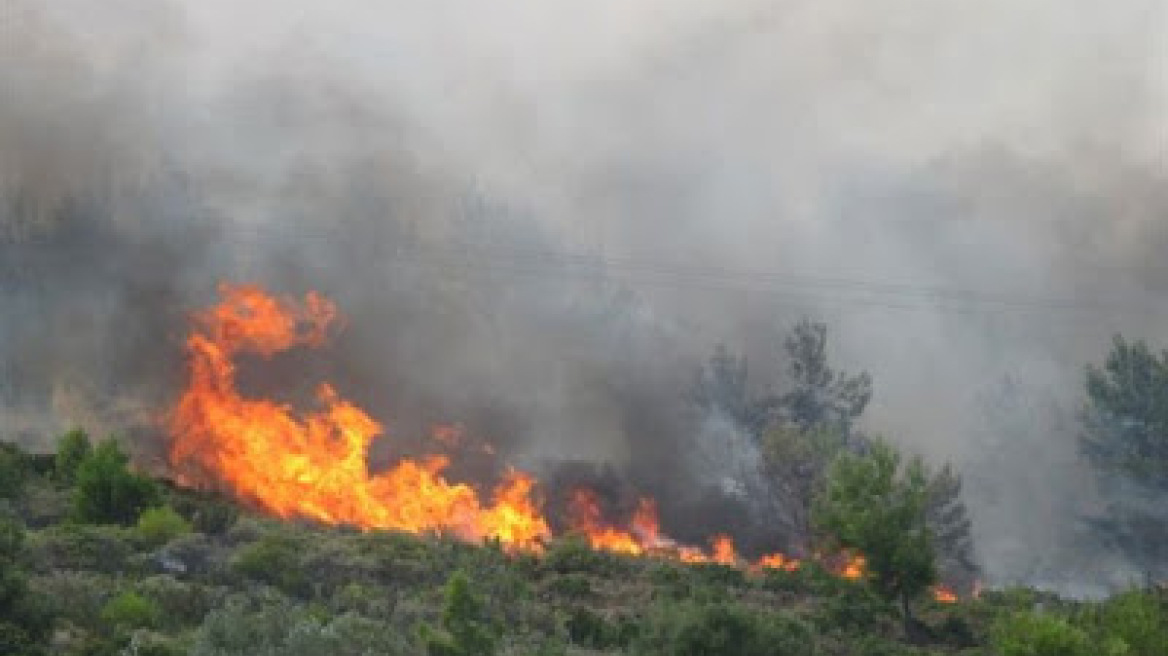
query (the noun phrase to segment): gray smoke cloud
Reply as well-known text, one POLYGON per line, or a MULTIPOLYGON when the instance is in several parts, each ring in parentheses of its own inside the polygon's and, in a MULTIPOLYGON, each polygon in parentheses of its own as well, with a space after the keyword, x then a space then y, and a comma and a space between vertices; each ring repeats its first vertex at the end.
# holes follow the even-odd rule
MULTIPOLYGON (((842 1, 548 0, 395 2, 60 0, 5 0, 0 6, 0 393, 7 431, 34 444, 72 424, 141 433, 143 444, 160 444, 156 419, 181 382, 184 316, 213 300, 217 280, 247 280, 292 293, 318 288, 336 299, 348 322, 328 353, 272 363, 249 385, 294 396, 328 375, 408 443, 435 421, 461 421, 529 467, 557 458, 613 463, 662 499, 703 501, 706 488, 734 487, 733 457, 722 472, 688 442, 701 434, 738 436, 691 415, 682 398, 697 366, 720 341, 748 355, 757 385, 781 378, 780 335, 803 314, 828 322, 836 364, 873 373, 876 395, 863 424, 936 461, 953 460, 963 472, 989 580, 1112 585, 1122 566, 1090 570, 1090 548, 1072 534, 1078 509, 1091 501, 1091 476, 1076 459, 1074 421, 1084 363, 1101 359, 1114 331, 1165 345, 1168 211, 1164 145, 1168 132, 1168 11, 1156 0, 922 3, 905 0, 842 1), (1019 408, 991 403, 1006 377, 1033 392, 1019 408), (988 464, 1015 448, 1025 452, 1027 472, 988 464)), ((708 528, 666 502, 662 518, 696 534, 708 528)))

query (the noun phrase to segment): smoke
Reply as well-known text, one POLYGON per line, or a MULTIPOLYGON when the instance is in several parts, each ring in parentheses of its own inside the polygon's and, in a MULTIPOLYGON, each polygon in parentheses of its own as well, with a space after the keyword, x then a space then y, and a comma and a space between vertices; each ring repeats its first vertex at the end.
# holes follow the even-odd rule
POLYGON ((760 387, 781 378, 780 334, 805 313, 828 322, 834 362, 873 373, 876 393, 864 424, 937 461, 952 460, 966 473, 973 514, 992 580, 1050 580, 1091 555, 1066 530, 1090 494, 1076 457, 1073 421, 1084 362, 1101 359, 1113 331, 1165 345, 1168 219, 1164 147, 1168 130, 1167 13, 1156 0, 1099 3, 1034 0, 967 3, 849 2, 470 0, 301 2, 9 0, 0 7, 0 390, 7 431, 35 444, 73 424, 135 433, 145 454, 158 451, 157 417, 181 378, 185 313, 211 301, 218 280, 251 280, 288 293, 317 288, 336 299, 347 325, 328 352, 264 366, 249 386, 295 396, 326 375, 390 426, 396 445, 422 439, 432 422, 459 421, 528 467, 575 459, 611 464, 662 500, 663 522, 695 531, 750 519, 700 500, 750 482, 704 464, 720 448, 750 456, 713 417, 694 417, 682 398, 698 364, 722 341, 745 353, 760 387), (1043 495, 1009 486, 984 455, 1010 423, 1025 436, 1026 462, 1043 495), (1035 415, 1033 430, 984 405, 1005 375, 1040 393, 1014 414, 1035 415), (1039 567, 1004 551, 1051 553, 1039 567), (1011 497, 988 496, 980 480, 998 481, 1011 497))

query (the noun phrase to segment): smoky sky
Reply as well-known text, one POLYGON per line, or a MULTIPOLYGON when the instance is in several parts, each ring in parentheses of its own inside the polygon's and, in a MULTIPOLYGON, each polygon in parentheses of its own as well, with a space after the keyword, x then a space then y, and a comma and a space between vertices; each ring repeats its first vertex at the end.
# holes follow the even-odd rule
MULTIPOLYGON (((328 352, 275 361, 247 384, 293 397, 328 375, 408 442, 434 421, 463 421, 528 467, 557 458, 616 464, 648 491, 698 500, 724 475, 686 459, 696 422, 681 398, 699 363, 721 342, 748 357, 755 386, 782 385, 781 334, 803 315, 827 321, 836 365, 873 374, 876 393, 863 427, 963 469, 981 544, 1046 554, 1072 540, 1064 530, 1029 530, 1037 513, 1054 527, 1069 525, 1090 478, 1077 464, 1073 421, 1084 363, 1101 359, 1115 331, 1167 346, 1168 198, 1165 169, 1168 105, 1168 10, 1154 0, 873 1, 523 0, 181 2, 4 0, 0 12, 0 366, 6 432, 41 446, 52 433, 75 423, 144 435, 143 444, 160 444, 156 420, 181 383, 184 317, 212 300, 219 280, 253 281, 287 294, 318 288, 336 299, 347 321, 328 352), (984 455, 1007 426, 1042 440, 1025 445, 1044 496, 1011 483, 984 455), (990 403, 1008 378, 1028 390, 1026 411, 990 403), (1019 494, 1007 502, 985 491, 1002 488, 1019 494), (1047 508, 1026 504, 1071 496, 1047 508)), ((1037 576, 1034 564, 1002 556, 986 572, 999 580, 1037 576)))

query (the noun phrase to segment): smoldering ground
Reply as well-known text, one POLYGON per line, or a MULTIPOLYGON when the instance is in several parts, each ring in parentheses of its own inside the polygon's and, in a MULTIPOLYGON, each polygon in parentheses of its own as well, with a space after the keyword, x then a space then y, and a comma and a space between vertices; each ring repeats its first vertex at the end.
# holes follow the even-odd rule
POLYGON ((732 487, 738 471, 738 437, 688 408, 683 397, 698 365, 720 341, 748 356, 755 386, 782 385, 781 334, 803 314, 829 323, 835 364, 874 374, 876 396, 863 423, 936 460, 951 459, 961 467, 989 580, 1114 583, 1124 564, 1104 563, 1075 535, 1076 513, 1091 502, 1091 477, 1077 461, 1074 420, 1084 363, 1101 358, 1114 331, 1164 344, 1168 201, 1164 177, 1166 16, 1161 2, 1070 3, 1052 0, 931 4, 911 2, 590 2, 275 3, 8 0, 0 9, 0 273, 0 352, 6 431, 36 442, 70 425, 133 431, 145 446, 160 443, 155 421, 181 382, 186 313, 212 301, 219 280, 249 280, 289 294, 317 288, 336 299, 347 322, 327 351, 262 368, 248 384, 293 398, 325 376, 377 415, 400 441, 422 440, 429 422, 461 421, 525 466, 562 459, 611 463, 661 502, 666 527, 696 533, 750 520, 709 500, 708 490, 732 487), (1005 377, 1030 390, 1012 405, 996 403, 1005 377), (1021 472, 991 464, 1017 448, 1027 453, 1021 472))

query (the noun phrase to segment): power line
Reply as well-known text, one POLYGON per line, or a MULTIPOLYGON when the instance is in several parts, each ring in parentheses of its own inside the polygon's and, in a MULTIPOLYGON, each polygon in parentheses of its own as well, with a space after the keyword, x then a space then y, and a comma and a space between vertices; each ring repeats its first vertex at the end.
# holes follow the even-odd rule
MULTIPOLYGON (((385 255, 386 260, 439 266, 445 273, 461 268, 465 273, 490 272, 524 278, 575 280, 590 282, 625 281, 641 285, 720 293, 752 293, 811 303, 847 304, 910 310, 936 310, 973 313, 1033 312, 1089 313, 1100 315, 1152 315, 1162 308, 1151 306, 1083 299, 1011 295, 961 288, 806 275, 793 273, 706 266, 692 267, 591 254, 487 247, 467 244, 424 245, 414 244, 398 246, 385 255)), ((299 232, 297 236, 335 239, 339 234, 299 232)))

